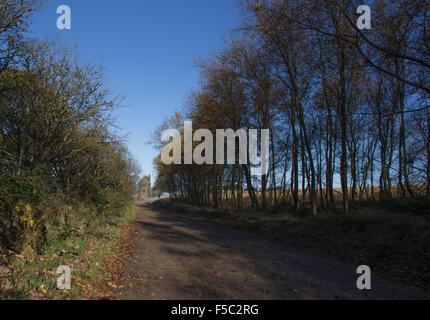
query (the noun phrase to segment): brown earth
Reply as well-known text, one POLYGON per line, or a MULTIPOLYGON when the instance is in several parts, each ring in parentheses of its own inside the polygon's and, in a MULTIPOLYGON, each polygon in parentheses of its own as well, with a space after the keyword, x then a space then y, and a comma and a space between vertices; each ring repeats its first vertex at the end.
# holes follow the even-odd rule
POLYGON ((122 283, 118 285, 115 299, 152 300, 196 300, 200 299, 233 300, 248 299, 252 300, 327 299, 427 299, 430 297, 418 288, 393 283, 379 277, 372 277, 372 291, 359 291, 356 286, 357 276, 355 267, 293 248, 283 244, 223 226, 198 220, 169 211, 150 204, 145 204, 140 206, 132 233, 134 247, 131 259, 126 265, 122 283))

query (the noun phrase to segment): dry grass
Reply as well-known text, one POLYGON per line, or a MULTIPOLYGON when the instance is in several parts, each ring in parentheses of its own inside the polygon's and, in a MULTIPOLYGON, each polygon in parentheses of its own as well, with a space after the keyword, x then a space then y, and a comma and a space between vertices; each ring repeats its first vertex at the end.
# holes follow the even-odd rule
MULTIPOLYGON (((360 203, 378 200, 380 196, 380 187, 374 187, 374 194, 372 199, 371 194, 371 190, 369 186, 366 191, 364 189, 361 195, 357 188, 356 202, 360 203)), ((287 190, 285 198, 282 190, 278 189, 276 191, 276 197, 279 205, 288 207, 293 202, 291 194, 287 190)), ((223 198, 221 201, 221 207, 230 211, 236 211, 236 202, 231 200, 231 192, 229 191, 223 194, 223 198)), ((336 208, 342 208, 343 196, 342 188, 334 188, 334 197, 336 208)), ((302 207, 304 202, 304 208, 310 208, 309 199, 309 194, 307 191, 303 200, 303 190, 299 189, 299 203, 302 207)), ((242 200, 243 209, 248 210, 252 208, 251 200, 247 191, 243 191, 242 200)), ((273 207, 275 203, 274 204, 275 195, 273 189, 268 188, 266 192, 266 199, 268 207, 273 207)), ((426 190, 426 186, 422 185, 416 185, 411 187, 417 196, 425 197, 426 190)), ((397 199, 402 197, 402 193, 400 187, 396 186, 392 186, 391 191, 394 198, 397 199)), ((262 191, 258 191, 256 194, 259 204, 262 202, 262 191)), ((349 196, 351 199, 352 188, 349 188, 349 196)), ((320 192, 318 190, 318 197, 320 196, 320 192)), ((354 206, 353 202, 351 206, 354 206)))

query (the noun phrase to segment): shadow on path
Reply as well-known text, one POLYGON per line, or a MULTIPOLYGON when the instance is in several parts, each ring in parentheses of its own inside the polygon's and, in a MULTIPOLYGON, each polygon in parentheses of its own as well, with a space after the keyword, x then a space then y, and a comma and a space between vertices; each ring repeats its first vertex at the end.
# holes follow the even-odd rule
POLYGON ((250 234, 212 223, 202 221, 178 214, 151 204, 140 205, 136 223, 135 237, 136 247, 133 261, 127 270, 131 279, 124 289, 119 292, 118 299, 176 299, 180 300, 199 299, 340 299, 414 299, 427 298, 419 289, 390 283, 378 278, 373 279, 372 290, 364 292, 356 289, 357 271, 349 266, 289 247, 281 243, 263 239, 250 234))

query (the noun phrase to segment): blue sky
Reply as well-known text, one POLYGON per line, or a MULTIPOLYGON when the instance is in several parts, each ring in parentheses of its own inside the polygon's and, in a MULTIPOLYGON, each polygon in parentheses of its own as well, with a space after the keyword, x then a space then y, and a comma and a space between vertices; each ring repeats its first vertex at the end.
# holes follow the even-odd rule
POLYGON ((125 96, 124 105, 116 114, 123 134, 128 134, 128 143, 131 153, 137 158, 144 174, 154 174, 152 160, 157 154, 147 142, 158 125, 175 110, 180 108, 184 103, 187 93, 198 85, 199 74, 193 63, 194 59, 221 47, 230 30, 239 27, 241 19, 235 0, 124 0, 120 1, 94 0, 48 0, 47 5, 34 16, 30 31, 34 35, 40 38, 52 38, 78 46, 80 54, 95 64, 103 64, 106 68, 108 85, 114 92, 125 96), (72 30, 57 30, 56 21, 59 16, 56 12, 59 5, 69 5, 72 13, 72 30))

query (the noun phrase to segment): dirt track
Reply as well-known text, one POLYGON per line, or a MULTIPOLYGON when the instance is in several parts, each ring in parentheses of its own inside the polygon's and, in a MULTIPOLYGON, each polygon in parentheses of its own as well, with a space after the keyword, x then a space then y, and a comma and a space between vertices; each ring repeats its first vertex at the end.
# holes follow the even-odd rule
POLYGON ((170 212, 148 204, 139 208, 135 229, 136 246, 133 261, 127 266, 126 273, 130 278, 117 295, 117 299, 158 300, 232 299, 236 300, 247 299, 256 300, 275 299, 426 299, 426 295, 416 288, 391 283, 375 277, 372 280, 372 290, 364 292, 356 289, 356 268, 289 247, 283 244, 267 240, 239 231, 215 224, 204 222, 170 212))

